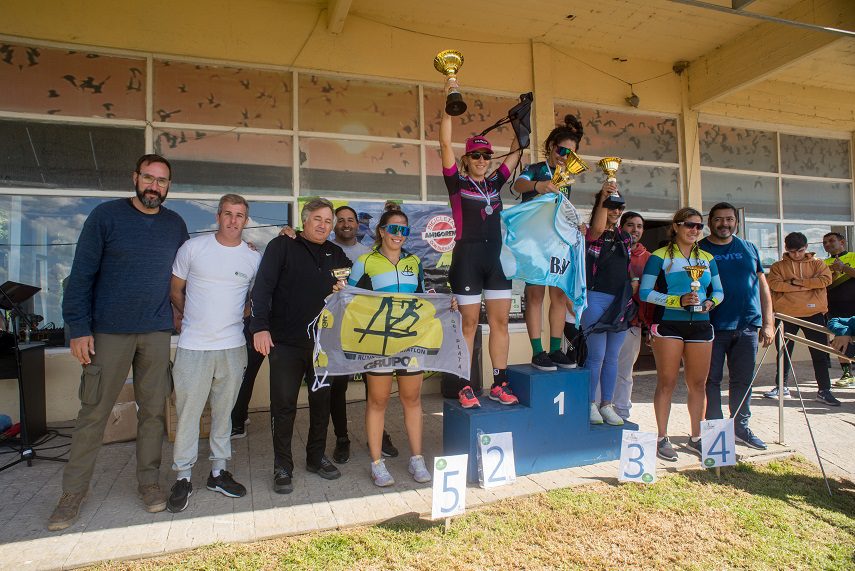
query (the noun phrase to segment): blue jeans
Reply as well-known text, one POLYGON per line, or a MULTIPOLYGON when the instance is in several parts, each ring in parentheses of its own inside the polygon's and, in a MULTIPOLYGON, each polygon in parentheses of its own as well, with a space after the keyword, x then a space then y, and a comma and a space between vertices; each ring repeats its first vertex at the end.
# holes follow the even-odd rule
MULTIPOLYGON (((588 353, 585 365, 590 370, 589 393, 589 402, 596 402, 598 388, 600 388, 601 402, 609 402, 613 400, 617 380, 618 358, 627 333, 626 330, 618 332, 607 332, 594 334, 586 336, 588 353)), ((583 329, 587 329, 598 321, 614 300, 616 296, 594 291, 588 291, 588 306, 583 313, 581 323, 583 329)))
POLYGON ((722 419, 721 400, 721 387, 725 358, 727 362, 729 381, 728 393, 730 416, 734 418, 736 432, 747 429, 750 416, 751 380, 754 370, 758 345, 758 329, 752 326, 741 330, 716 330, 712 348, 710 368, 706 384, 707 401, 705 419, 722 419), (745 398, 741 408, 739 405, 745 398))

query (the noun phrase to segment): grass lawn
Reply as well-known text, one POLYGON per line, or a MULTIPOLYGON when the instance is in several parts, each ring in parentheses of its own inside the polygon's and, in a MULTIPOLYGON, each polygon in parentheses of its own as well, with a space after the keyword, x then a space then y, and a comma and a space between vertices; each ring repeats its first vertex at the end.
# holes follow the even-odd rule
POLYGON ((723 470, 719 480, 711 470, 668 475, 652 486, 603 484, 569 488, 501 502, 454 519, 450 531, 445 534, 442 522, 423 521, 412 515, 375 526, 269 540, 247 544, 219 544, 156 559, 106 564, 95 569, 253 570, 258 569, 420 569, 439 571, 450 569, 677 569, 855 569, 855 486, 848 482, 832 481, 833 497, 829 497, 819 471, 802 458, 759 465, 744 464, 723 470))

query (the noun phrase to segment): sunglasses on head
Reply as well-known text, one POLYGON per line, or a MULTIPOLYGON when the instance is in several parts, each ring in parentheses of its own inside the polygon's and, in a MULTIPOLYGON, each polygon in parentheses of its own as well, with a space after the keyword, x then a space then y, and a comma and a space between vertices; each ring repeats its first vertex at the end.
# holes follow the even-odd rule
POLYGON ((381 227, 388 233, 394 235, 399 235, 405 237, 409 236, 410 232, 410 227, 405 225, 393 224, 388 224, 381 227))
POLYGON ((483 152, 476 151, 467 154, 471 159, 478 160, 482 159, 487 160, 491 160, 492 156, 492 153, 483 152))
POLYGON ((559 146, 556 149, 556 153, 560 156, 564 157, 568 156, 575 151, 567 147, 559 146))
POLYGON ((703 230, 705 224, 695 222, 685 221, 680 222, 675 223, 688 229, 703 230))

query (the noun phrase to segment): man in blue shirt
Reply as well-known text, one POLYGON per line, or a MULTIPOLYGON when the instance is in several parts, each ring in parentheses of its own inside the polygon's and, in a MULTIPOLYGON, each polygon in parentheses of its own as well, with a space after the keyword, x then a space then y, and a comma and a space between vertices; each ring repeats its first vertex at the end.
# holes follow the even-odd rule
POLYGON ((169 373, 170 343, 174 320, 169 294, 173 260, 178 249, 188 237, 186 225, 179 215, 163 207, 171 181, 171 167, 165 158, 151 154, 140 157, 132 175, 134 196, 101 203, 89 215, 80 234, 63 301, 63 318, 70 331, 70 350, 83 366, 79 395, 81 406, 73 432, 68 464, 64 468, 61 499, 48 522, 48 530, 55 531, 65 529, 74 523, 87 493, 108 417, 132 366, 135 398, 138 406, 137 461, 138 492, 147 511, 156 512, 166 509, 166 496, 158 484, 165 422, 165 402, 171 390, 169 373))
POLYGON ((774 335, 773 315, 771 295, 756 246, 734 235, 738 222, 738 212, 733 205, 723 202, 712 207, 707 218, 711 234, 700 242, 700 248, 713 255, 718 266, 724 292, 724 301, 712 310, 710 317, 715 333, 706 390, 707 400, 705 419, 723 419, 721 407, 721 385, 725 358, 727 359, 729 378, 729 405, 731 417, 735 418, 735 437, 751 448, 765 450, 768 446, 749 429, 751 386, 759 340, 765 348, 772 343, 774 335))

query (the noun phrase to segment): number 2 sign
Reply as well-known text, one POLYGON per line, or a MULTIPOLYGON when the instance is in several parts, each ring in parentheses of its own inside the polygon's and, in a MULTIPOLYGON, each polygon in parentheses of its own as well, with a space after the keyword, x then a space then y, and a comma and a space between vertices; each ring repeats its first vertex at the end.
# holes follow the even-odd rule
POLYGON ((516 478, 513 445, 513 434, 509 432, 490 434, 478 433, 478 456, 480 472, 480 484, 482 488, 489 489, 514 482, 516 478))

